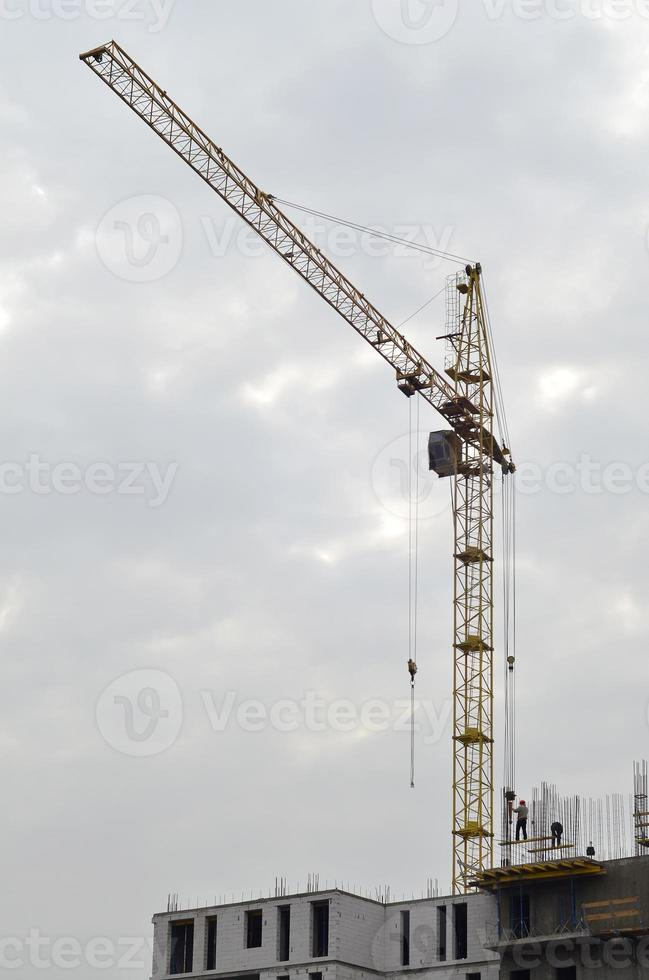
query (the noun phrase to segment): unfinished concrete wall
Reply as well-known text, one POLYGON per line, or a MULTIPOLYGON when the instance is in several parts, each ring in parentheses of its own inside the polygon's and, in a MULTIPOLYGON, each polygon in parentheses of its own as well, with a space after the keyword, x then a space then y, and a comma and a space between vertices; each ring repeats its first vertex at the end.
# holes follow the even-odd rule
POLYGON ((570 980, 568 970, 574 968, 576 978, 615 978, 619 980, 649 980, 649 856, 604 862, 604 874, 538 882, 531 878, 514 887, 502 888, 499 898, 502 927, 507 931, 515 925, 516 908, 524 897, 529 900, 529 939, 512 943, 504 952, 501 973, 504 980, 513 974, 520 980, 525 979, 515 971, 529 970, 531 980, 570 980), (631 914, 619 916, 622 908, 631 914), (595 907, 590 903, 602 903, 595 907))

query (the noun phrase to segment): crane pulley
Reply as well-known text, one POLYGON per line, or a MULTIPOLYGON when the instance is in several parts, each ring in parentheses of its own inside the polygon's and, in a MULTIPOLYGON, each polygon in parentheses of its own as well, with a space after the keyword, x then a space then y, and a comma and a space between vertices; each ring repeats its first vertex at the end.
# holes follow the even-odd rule
MULTIPOLYGON (((169 146, 288 264, 394 368, 398 387, 409 399, 418 394, 443 417, 449 428, 431 435, 429 442, 430 467, 441 477, 451 477, 455 534, 454 563, 454 686, 453 891, 469 891, 475 874, 488 866, 493 854, 493 662, 493 547, 493 464, 506 475, 514 471, 509 451, 493 434, 494 401, 489 332, 479 264, 468 265, 452 282, 452 321, 448 334, 453 352, 444 378, 279 208, 272 194, 263 192, 114 40, 80 55, 81 60, 169 146)), ((408 665, 412 686, 417 668, 412 655, 408 665)))

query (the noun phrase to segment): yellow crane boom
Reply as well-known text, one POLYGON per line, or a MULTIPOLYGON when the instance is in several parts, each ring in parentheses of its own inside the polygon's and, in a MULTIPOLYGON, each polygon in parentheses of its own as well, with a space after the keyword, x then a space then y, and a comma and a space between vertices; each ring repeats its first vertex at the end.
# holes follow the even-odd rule
POLYGON ((455 563, 454 613, 455 627, 453 846, 453 887, 455 892, 467 891, 474 874, 491 863, 493 846, 493 787, 492 540, 493 532, 492 471, 494 461, 505 473, 514 471, 508 452, 493 436, 493 377, 479 263, 468 267, 456 280, 458 303, 456 330, 450 332, 456 356, 447 370, 451 383, 437 371, 278 207, 271 194, 263 192, 114 40, 82 54, 80 58, 155 132, 395 369, 398 388, 409 397, 419 393, 447 422, 451 430, 432 434, 429 449, 431 467, 441 476, 454 477, 455 563))

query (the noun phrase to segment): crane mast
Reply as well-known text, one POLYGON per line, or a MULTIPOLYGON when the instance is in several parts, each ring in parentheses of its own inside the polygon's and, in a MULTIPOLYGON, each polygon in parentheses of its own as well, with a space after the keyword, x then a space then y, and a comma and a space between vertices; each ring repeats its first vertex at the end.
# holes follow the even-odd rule
POLYGON ((398 388, 407 396, 421 395, 446 421, 451 429, 431 434, 429 449, 431 467, 441 476, 451 476, 455 531, 454 566, 454 659, 453 892, 467 892, 476 873, 492 863, 493 839, 493 727, 493 579, 493 468, 496 463, 504 473, 514 472, 508 449, 500 446, 493 433, 493 377, 480 265, 470 266, 454 282, 453 328, 448 332, 453 353, 445 371, 450 381, 437 371, 278 207, 271 194, 264 193, 113 40, 79 57, 155 132, 395 369, 398 388))
MULTIPOLYGON (((462 440, 459 463, 453 476, 454 564, 453 829, 453 893, 466 891, 477 873, 493 865, 493 593, 493 462, 471 441, 462 440)), ((456 292, 448 297, 449 326, 458 325, 458 330, 450 335, 453 352, 447 373, 454 379, 459 396, 467 399, 477 410, 480 430, 491 431, 494 412, 492 368, 479 266, 456 277, 456 292), (463 305, 454 298, 466 295, 463 305)))

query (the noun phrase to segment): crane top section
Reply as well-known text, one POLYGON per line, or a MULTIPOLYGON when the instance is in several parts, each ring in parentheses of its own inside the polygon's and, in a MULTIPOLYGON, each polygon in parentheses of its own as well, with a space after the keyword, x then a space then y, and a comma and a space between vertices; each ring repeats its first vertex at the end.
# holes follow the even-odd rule
MULTIPOLYGON (((131 57, 113 40, 79 56, 136 114, 185 160, 219 195, 245 221, 395 369, 398 388, 409 397, 417 393, 438 411, 462 440, 480 448, 481 455, 499 464, 505 472, 513 471, 513 464, 490 432, 479 423, 477 408, 438 372, 319 249, 277 205, 272 195, 261 190, 205 133, 131 57)), ((479 289, 480 265, 466 269, 470 281, 479 289)))

